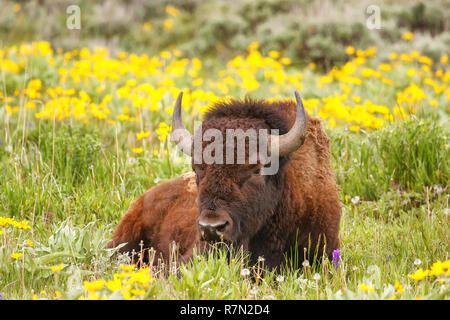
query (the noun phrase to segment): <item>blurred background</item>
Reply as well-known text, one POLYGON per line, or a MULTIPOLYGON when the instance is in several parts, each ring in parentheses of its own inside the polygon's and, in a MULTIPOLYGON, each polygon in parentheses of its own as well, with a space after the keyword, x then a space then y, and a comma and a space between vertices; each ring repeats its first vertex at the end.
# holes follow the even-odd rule
POLYGON ((327 70, 348 60, 346 48, 350 45, 356 48, 378 47, 378 59, 383 59, 392 51, 402 52, 416 50, 436 61, 444 53, 450 51, 450 34, 449 29, 450 1, 436 0, 421 1, 409 0, 390 1, 374 0, 367 1, 353 0, 255 0, 150 0, 108 0, 102 1, 48 0, 14 1, 0 0, 0 38, 2 47, 38 40, 49 41, 54 48, 61 48, 65 51, 83 47, 92 48, 96 46, 107 47, 111 52, 126 51, 153 55, 165 50, 177 48, 186 57, 218 58, 227 61, 238 53, 244 52, 250 43, 257 41, 263 54, 274 50, 291 59, 293 65, 301 66, 313 62, 319 70, 327 70), (69 14, 65 10, 71 5, 78 5, 80 9, 81 29, 72 31, 65 26, 69 14), (374 5, 380 8, 380 29, 369 29, 366 24, 376 15, 366 8, 374 5))

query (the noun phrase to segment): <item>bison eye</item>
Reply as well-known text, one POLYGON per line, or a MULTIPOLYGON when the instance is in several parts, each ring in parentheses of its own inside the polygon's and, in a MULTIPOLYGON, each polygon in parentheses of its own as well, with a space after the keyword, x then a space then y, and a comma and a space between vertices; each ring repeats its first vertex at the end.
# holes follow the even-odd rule
POLYGON ((254 177, 255 176, 257 176, 261 175, 262 170, 263 169, 259 168, 253 172, 254 177))

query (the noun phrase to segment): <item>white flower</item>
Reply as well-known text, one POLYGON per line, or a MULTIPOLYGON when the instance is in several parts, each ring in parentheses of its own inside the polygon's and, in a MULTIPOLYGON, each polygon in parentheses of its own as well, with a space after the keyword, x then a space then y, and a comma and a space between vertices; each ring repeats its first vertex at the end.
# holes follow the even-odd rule
POLYGON ((439 194, 443 192, 443 188, 441 186, 437 185, 436 184, 433 188, 435 192, 437 192, 439 194))
POLYGON ((418 266, 422 264, 422 261, 420 259, 416 259, 414 262, 414 265, 418 266))
POLYGON ((304 260, 303 264, 302 262, 303 267, 308 267, 309 265, 309 261, 308 260, 304 260))
POLYGON ((285 278, 283 277, 285 276, 280 275, 278 277, 277 275, 276 281, 279 282, 283 282, 285 278))
POLYGON ((351 201, 352 203, 356 205, 358 202, 359 204, 360 197, 358 196, 356 196, 352 198, 351 201))
POLYGON ((250 270, 246 268, 243 268, 241 271, 241 276, 248 276, 250 274, 250 270))
POLYGON ((313 277, 313 279, 317 281, 321 279, 321 277, 319 273, 315 273, 313 277))

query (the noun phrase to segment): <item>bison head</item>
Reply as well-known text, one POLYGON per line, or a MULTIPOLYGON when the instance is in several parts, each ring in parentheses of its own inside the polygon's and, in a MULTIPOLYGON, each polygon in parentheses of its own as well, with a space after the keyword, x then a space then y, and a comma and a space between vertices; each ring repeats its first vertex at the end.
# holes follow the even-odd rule
POLYGON ((303 143, 306 131, 306 114, 299 94, 296 90, 297 110, 295 122, 291 128, 273 128, 264 116, 247 115, 228 113, 211 115, 208 113, 200 129, 192 136, 184 127, 181 115, 182 92, 178 97, 174 109, 172 125, 172 139, 182 151, 193 158, 192 167, 196 175, 198 194, 198 203, 199 215, 197 221, 201 239, 209 242, 224 241, 248 248, 249 242, 267 223, 269 218, 274 214, 281 199, 283 183, 283 173, 282 166, 287 160, 289 155, 300 147, 303 143), (278 172, 270 175, 264 173, 264 169, 271 165, 267 158, 263 159, 261 151, 262 145, 271 160, 276 159, 280 164, 278 172), (285 133, 280 135, 268 134, 264 143, 263 135, 271 129, 279 129, 285 133), (239 155, 238 140, 243 137, 244 152, 239 155), (251 132, 258 142, 256 149, 251 147, 251 132), (229 151, 235 151, 231 157, 229 151), (229 139, 231 134, 235 135, 229 139))

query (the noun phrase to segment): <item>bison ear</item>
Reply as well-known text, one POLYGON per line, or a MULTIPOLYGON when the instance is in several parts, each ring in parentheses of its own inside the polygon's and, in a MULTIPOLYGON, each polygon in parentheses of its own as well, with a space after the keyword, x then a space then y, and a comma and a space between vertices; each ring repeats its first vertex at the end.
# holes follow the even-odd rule
POLYGON ((191 156, 193 138, 189 131, 185 128, 182 120, 181 109, 182 100, 183 92, 180 92, 176 101, 173 113, 171 139, 186 155, 191 156))
POLYGON ((295 95, 297 104, 296 118, 294 124, 290 130, 285 134, 280 136, 274 137, 273 141, 277 141, 278 137, 278 153, 280 157, 287 156, 301 147, 304 141, 306 133, 307 123, 306 112, 304 107, 303 102, 298 91, 295 91, 295 95))

